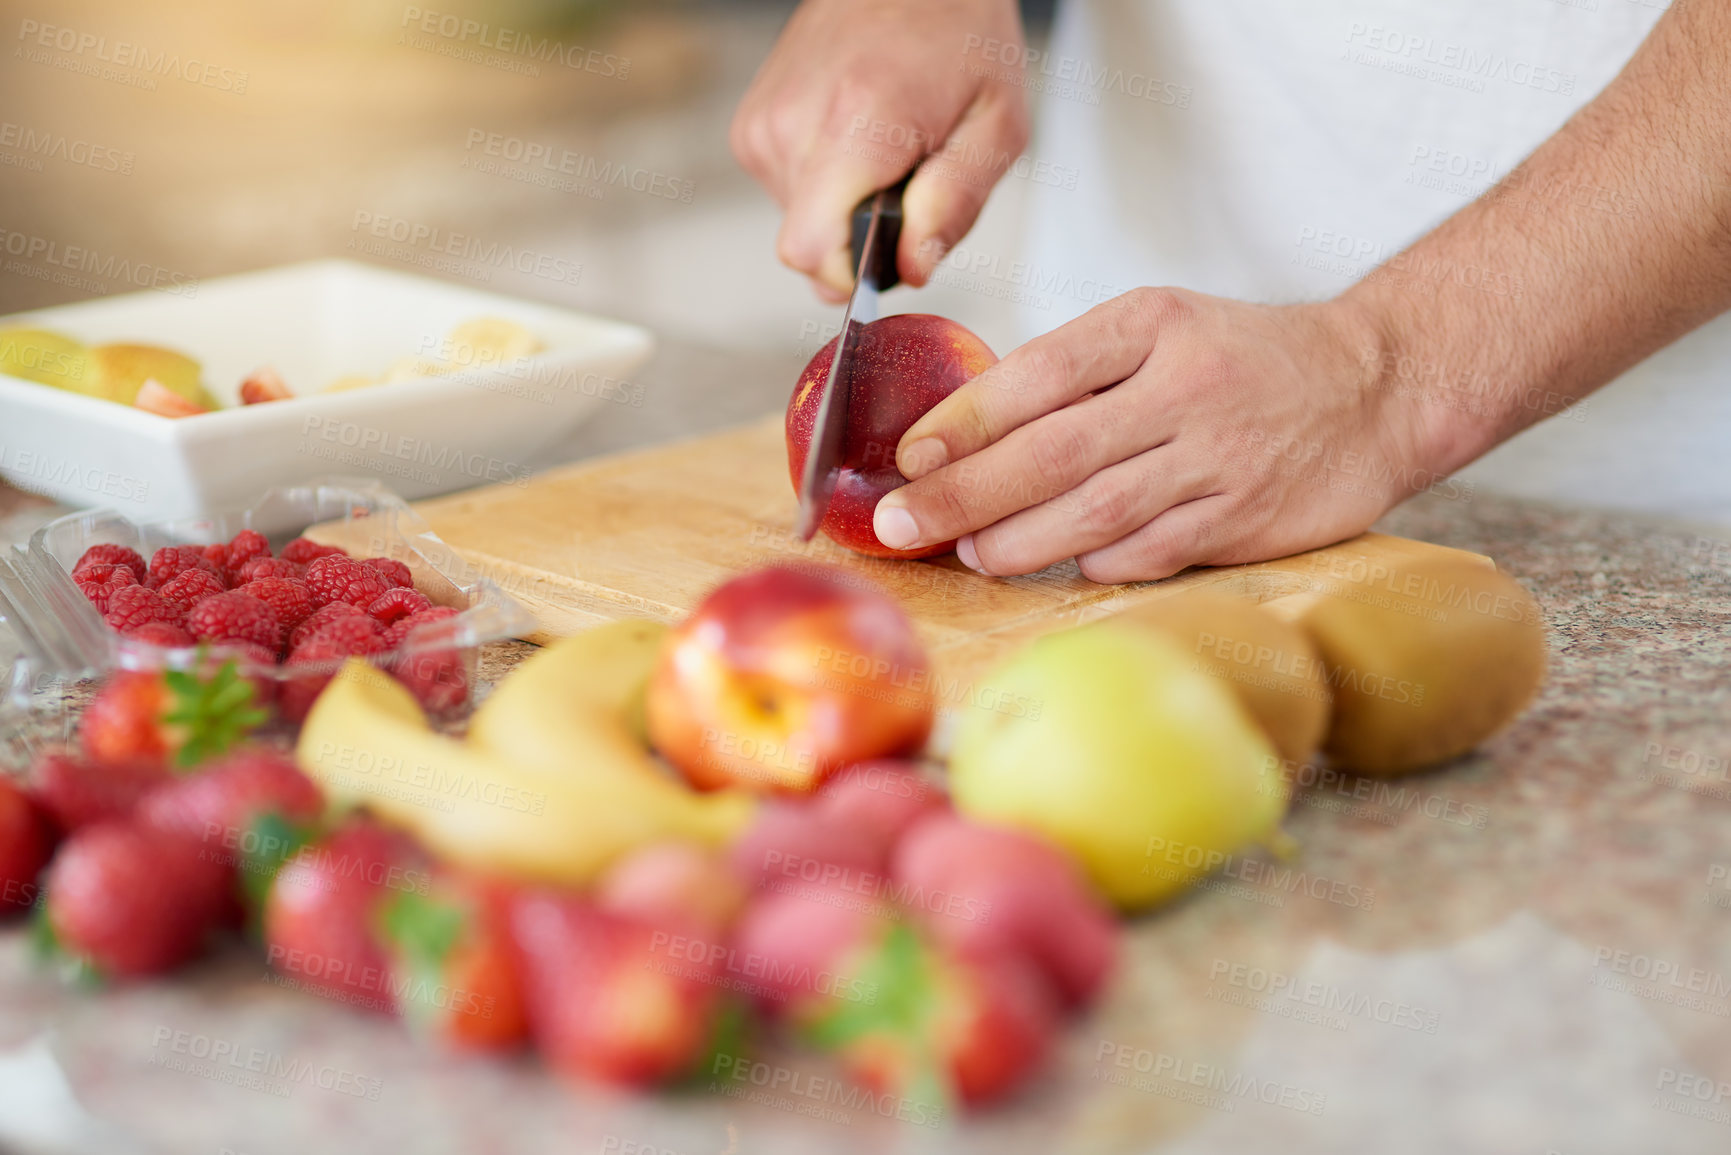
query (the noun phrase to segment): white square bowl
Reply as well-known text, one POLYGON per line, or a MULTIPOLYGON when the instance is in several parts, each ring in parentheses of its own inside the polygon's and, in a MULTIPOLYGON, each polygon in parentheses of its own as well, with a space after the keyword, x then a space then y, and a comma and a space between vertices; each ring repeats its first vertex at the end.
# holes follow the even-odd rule
POLYGON ((639 327, 423 277, 342 260, 322 260, 206 281, 186 295, 147 291, 1 317, 0 325, 48 328, 90 344, 131 341, 167 346, 202 362, 206 386, 228 408, 176 420, 0 374, 0 475, 17 486, 73 505, 114 507, 134 522, 205 516, 265 490, 332 473, 377 477, 396 493, 412 499, 488 483, 526 481, 535 455, 562 437, 606 400, 631 402, 635 391, 623 379, 653 352, 652 336, 639 327), (436 353, 453 326, 478 317, 500 317, 520 323, 540 337, 545 351, 513 362, 328 394, 311 392, 348 373, 382 373, 398 358, 436 353), (262 366, 274 367, 298 394, 292 399, 241 407, 237 394, 242 379, 262 366))

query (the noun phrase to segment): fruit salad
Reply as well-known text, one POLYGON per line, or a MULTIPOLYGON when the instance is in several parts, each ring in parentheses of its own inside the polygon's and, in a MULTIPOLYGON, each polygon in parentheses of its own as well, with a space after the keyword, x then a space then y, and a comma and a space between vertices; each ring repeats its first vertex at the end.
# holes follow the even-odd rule
MULTIPOLYGON (((69 336, 41 328, 0 328, 0 373, 171 418, 194 416, 222 407, 204 384, 202 364, 183 352, 152 344, 121 342, 90 346, 69 336)), ((454 326, 438 347, 438 356, 417 355, 400 357, 381 374, 349 373, 321 387, 327 392, 508 364, 541 351, 545 346, 532 331, 513 321, 483 316, 454 326)), ((296 394, 276 369, 265 365, 247 376, 237 388, 242 406, 294 398, 296 394)))

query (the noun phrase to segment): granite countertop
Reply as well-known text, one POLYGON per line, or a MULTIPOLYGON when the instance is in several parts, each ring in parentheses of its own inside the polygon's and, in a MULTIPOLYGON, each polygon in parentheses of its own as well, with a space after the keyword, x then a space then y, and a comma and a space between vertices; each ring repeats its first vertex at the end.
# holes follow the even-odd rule
MULTIPOLYGON (((733 1095, 622 1096, 561 1086, 532 1062, 456 1059, 421 1050, 391 1024, 276 987, 241 950, 172 980, 92 995, 67 990, 32 968, 23 931, 0 931, 0 1151, 247 1153, 642 1151, 699 1153, 847 1151, 1181 1152, 1700 1153, 1731 1150, 1731 542, 1675 525, 1509 501, 1480 492, 1468 502, 1419 497, 1378 528, 1490 555, 1539 597, 1551 631, 1552 673, 1539 701, 1507 731, 1455 765, 1390 784, 1318 781, 1297 797, 1287 824, 1303 852, 1287 867, 1217 880, 1130 928, 1125 967, 1103 1004, 1069 1030, 1050 1072, 1011 1106, 957 1126, 923 1127, 823 1099, 820 1080, 835 1073, 811 1055, 767 1054, 762 1072, 777 1090, 732 1082, 733 1095), (174 1049, 177 1037, 201 1048, 259 1049, 306 1077, 247 1085, 174 1049)), ((635 428, 623 414, 576 451, 642 442, 680 430, 635 428)), ((531 648, 508 642, 484 654, 483 674, 496 677, 531 648)), ((30 515, 17 495, 0 499, 0 525, 30 515)))

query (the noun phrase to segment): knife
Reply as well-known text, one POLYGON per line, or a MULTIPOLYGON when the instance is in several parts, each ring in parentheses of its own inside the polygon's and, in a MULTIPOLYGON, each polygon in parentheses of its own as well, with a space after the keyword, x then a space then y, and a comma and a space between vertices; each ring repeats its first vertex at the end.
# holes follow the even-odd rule
POLYGON ((856 274, 835 353, 820 397, 799 491, 799 514, 796 528, 802 542, 811 540, 827 513, 839 476, 851 399, 851 367, 861 328, 878 317, 878 295, 899 283, 896 258, 902 223, 902 198, 912 173, 893 185, 862 200, 852 213, 850 247, 856 274))

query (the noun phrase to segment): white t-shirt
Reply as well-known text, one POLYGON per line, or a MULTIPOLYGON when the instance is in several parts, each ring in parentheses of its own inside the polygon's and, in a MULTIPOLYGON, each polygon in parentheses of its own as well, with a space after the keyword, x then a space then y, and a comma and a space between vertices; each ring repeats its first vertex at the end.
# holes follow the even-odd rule
MULTIPOLYGON (((1026 253, 1029 286, 1050 288, 1022 312, 1025 338, 1044 332, 1118 290, 1161 283, 1261 302, 1321 299, 1338 293, 1494 184, 1616 76, 1662 14, 1656 0, 1083 0, 1065 0, 1047 51, 1028 68, 1038 124, 1030 155, 1044 167, 1029 178, 1026 253)), ((1731 522, 1731 319, 1722 318, 1598 392, 1583 408, 1543 423, 1475 465, 1464 475, 1496 489, 1574 503, 1630 508, 1731 522)), ((1511 272, 1492 268, 1439 271, 1502 295, 1524 290, 1511 272)), ((1646 207, 1600 190, 1574 189, 1554 194, 1588 199, 1600 212, 1639 213, 1646 207)))

